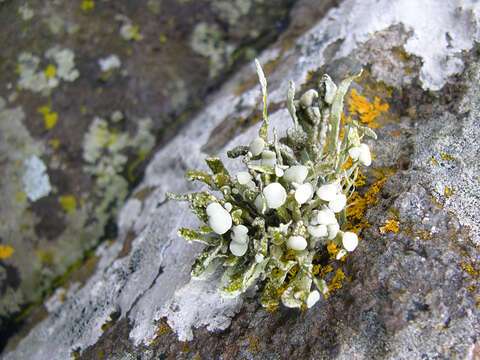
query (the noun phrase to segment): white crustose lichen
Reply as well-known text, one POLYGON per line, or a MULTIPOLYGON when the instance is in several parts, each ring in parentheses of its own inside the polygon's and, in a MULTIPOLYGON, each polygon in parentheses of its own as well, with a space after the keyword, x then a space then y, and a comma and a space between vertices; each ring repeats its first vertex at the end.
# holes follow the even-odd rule
POLYGON ((341 116, 344 96, 350 84, 359 74, 346 78, 337 87, 327 74, 322 77, 317 90, 307 90, 298 101, 294 100, 295 87, 292 81, 287 94, 287 106, 294 123, 284 138, 279 138, 275 129, 273 139, 268 139, 267 94, 267 83, 260 64, 256 62, 263 98, 263 122, 256 137, 246 146, 239 146, 227 153, 230 158, 242 157, 246 169, 231 177, 219 158, 212 157, 205 159, 212 173, 188 171, 185 178, 204 182, 212 190, 182 195, 167 194, 170 199, 189 201, 192 212, 205 224, 194 230, 181 228, 178 233, 189 241, 196 241, 206 245, 192 267, 192 277, 204 279, 221 265, 224 269, 220 291, 226 297, 238 296, 257 280, 263 281, 262 305, 268 308, 276 307, 280 301, 287 307, 306 309, 312 307, 328 289, 323 273, 318 270, 329 257, 327 246, 337 249, 332 261, 340 260, 358 246, 358 237, 354 232, 342 231, 346 224, 346 209, 349 198, 352 194, 360 165, 369 166, 372 160, 369 147, 361 142, 365 135, 376 138, 374 132, 352 120, 347 123, 341 134, 341 116))

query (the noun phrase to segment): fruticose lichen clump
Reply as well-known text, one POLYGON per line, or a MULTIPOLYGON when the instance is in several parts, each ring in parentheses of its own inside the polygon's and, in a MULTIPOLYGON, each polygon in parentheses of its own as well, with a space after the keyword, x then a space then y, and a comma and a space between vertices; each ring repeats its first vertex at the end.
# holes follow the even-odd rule
POLYGON ((263 95, 263 123, 256 138, 247 146, 238 146, 227 153, 230 158, 242 157, 247 169, 231 176, 218 157, 208 157, 206 161, 213 174, 190 170, 186 175, 187 180, 204 182, 212 192, 205 191, 181 195, 167 194, 170 199, 188 201, 192 211, 204 224, 196 230, 181 228, 178 233, 188 241, 196 241, 205 245, 192 267, 191 277, 204 279, 221 265, 224 269, 221 284, 222 295, 229 297, 238 296, 257 280, 264 281, 262 305, 268 308, 277 307, 280 299, 286 307, 306 309, 311 307, 330 290, 324 278, 326 271, 319 271, 321 259, 329 258, 328 248, 337 250, 335 259, 339 260, 358 246, 358 238, 355 233, 345 231, 347 203, 354 191, 360 165, 370 166, 372 160, 369 147, 361 142, 365 135, 376 138, 375 132, 351 119, 342 130, 341 116, 344 96, 350 84, 359 74, 346 78, 337 87, 327 74, 322 77, 317 90, 308 90, 298 100, 294 100, 295 86, 291 81, 287 96, 287 104, 294 126, 287 130, 286 137, 280 139, 273 128, 273 139, 268 139, 267 84, 260 63, 255 61, 263 95))

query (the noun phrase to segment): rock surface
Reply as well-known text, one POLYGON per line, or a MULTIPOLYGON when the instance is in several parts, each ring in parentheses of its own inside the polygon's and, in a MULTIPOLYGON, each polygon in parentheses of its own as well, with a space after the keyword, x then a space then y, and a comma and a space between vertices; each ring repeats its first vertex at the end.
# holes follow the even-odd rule
MULTIPOLYGON (((435 359, 480 359, 479 278, 480 274, 478 188, 480 134, 478 129, 480 68, 478 53, 480 4, 464 0, 449 1, 440 7, 435 0, 407 1, 346 0, 295 41, 286 36, 259 56, 269 81, 270 122, 282 135, 291 122, 283 103, 290 78, 297 82, 297 93, 314 86, 323 73, 328 73, 336 80, 363 67, 365 71, 346 99, 346 114, 376 128, 379 140, 369 143, 375 155, 371 170, 365 172, 366 184, 356 196, 352 212, 362 230, 358 248, 349 255, 343 266, 346 277, 339 289, 305 312, 282 308, 270 313, 261 308, 256 287, 238 299, 221 299, 215 291, 218 274, 206 281, 189 281, 189 267, 198 248, 179 239, 175 232, 179 226, 193 227, 197 221, 185 205, 165 200, 165 191, 184 193, 198 188, 182 180, 186 169, 206 169, 203 159, 208 154, 218 154, 225 159, 225 150, 240 144, 248 144, 257 131, 260 112, 260 91, 252 65, 245 67, 226 83, 194 120, 153 157, 146 170, 145 177, 119 213, 117 241, 98 247, 96 270, 83 286, 71 287, 49 301, 48 317, 34 328, 17 344, 9 344, 4 359, 100 358, 105 359, 293 359, 435 359)), ((232 173, 243 168, 237 161, 224 161, 232 173)), ((304 16, 306 4, 302 3, 291 16, 304 16)))
MULTIPOLYGON (((115 219, 129 192, 141 179, 145 165, 155 147, 161 147, 201 106, 207 93, 216 87, 241 63, 251 59, 258 51, 276 39, 285 26, 292 0, 257 1, 253 0, 216 1, 147 0, 142 2, 97 0, 66 1, 62 0, 47 1, 0 1, 1 44, 0 68, 0 190, 0 350, 18 318, 28 313, 31 304, 38 303, 89 257, 94 257, 92 250, 103 240, 111 240, 117 237, 115 219)), ((96 260, 90 262, 94 270, 96 260)))

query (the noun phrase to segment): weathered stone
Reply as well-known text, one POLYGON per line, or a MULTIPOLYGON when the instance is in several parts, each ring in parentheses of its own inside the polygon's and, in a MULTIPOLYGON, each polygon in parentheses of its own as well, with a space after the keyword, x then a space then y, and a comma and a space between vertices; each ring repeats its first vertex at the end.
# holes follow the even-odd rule
POLYGON ((116 237, 115 218, 129 192, 140 180, 152 150, 165 144, 202 104, 207 93, 223 81, 233 69, 253 56, 278 36, 287 17, 288 9, 295 0, 255 1, 185 1, 169 0, 134 3, 127 1, 32 1, 24 2, 6 1, 0 4, 1 43, 0 68, 0 172, 3 176, 0 180, 0 244, 14 250, 8 257, 0 260, 2 269, 0 282, 0 350, 18 320, 28 312, 28 306, 39 302, 60 283, 66 274, 77 268, 101 240, 110 240, 116 237), (202 31, 202 27, 216 30, 208 32, 202 31))
POLYGON ((192 359, 196 358, 247 359, 413 359, 420 358, 475 359, 480 354, 478 293, 479 281, 478 222, 478 180, 478 144, 480 140, 475 120, 479 115, 478 84, 480 80, 478 49, 479 5, 463 0, 452 1, 439 8, 436 1, 411 2, 346 0, 288 48, 280 42, 260 55, 260 60, 265 66, 269 85, 270 123, 281 134, 291 125, 288 112, 283 106, 290 78, 297 82, 297 88, 314 86, 324 71, 328 71, 335 80, 362 67, 366 70, 347 97, 345 116, 352 116, 377 129, 378 140, 370 143, 374 157, 371 169, 366 174, 366 187, 359 189, 353 209, 359 217, 355 221, 362 229, 358 248, 348 256, 343 267, 346 278, 339 289, 304 312, 282 308, 270 313, 260 308, 257 287, 238 299, 221 299, 215 291, 218 273, 205 281, 189 281, 189 268, 198 247, 187 244, 176 236, 178 226, 193 226, 198 223, 185 205, 165 200, 165 192, 185 193, 202 187, 184 182, 183 174, 188 169, 204 170, 204 144, 209 144, 209 152, 218 153, 231 172, 243 170, 241 162, 226 160, 225 151, 237 145, 248 145, 259 129, 252 125, 259 114, 260 87, 250 80, 255 78, 253 66, 245 67, 217 93, 202 112, 151 160, 144 179, 120 212, 118 240, 109 245, 104 243, 96 252, 100 259, 95 273, 83 286, 66 291, 65 301, 5 355, 5 359, 51 359, 53 354, 61 359, 78 354, 85 359, 100 357, 108 359, 192 359), (218 132, 218 128, 229 128, 235 136, 218 132), (359 107, 371 109, 362 114, 359 107))

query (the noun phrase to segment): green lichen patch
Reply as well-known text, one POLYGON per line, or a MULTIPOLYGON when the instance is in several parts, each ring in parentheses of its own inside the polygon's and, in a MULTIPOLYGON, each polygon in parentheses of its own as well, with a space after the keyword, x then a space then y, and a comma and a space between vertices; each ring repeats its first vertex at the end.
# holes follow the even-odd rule
POLYGON ((162 2, 162 0, 148 0, 147 2, 147 6, 149 10, 153 13, 157 15, 160 13, 162 2))
POLYGON ((203 22, 196 25, 193 31, 191 42, 192 49, 197 53, 209 59, 210 69, 210 77, 216 77, 222 69, 226 66, 229 53, 229 49, 222 33, 218 25, 203 22))
POLYGON ((94 177, 97 185, 97 192, 102 198, 99 209, 106 212, 114 204, 115 213, 117 211, 128 193, 128 180, 123 177, 122 174, 126 168, 128 159, 127 151, 134 151, 139 159, 144 159, 149 153, 153 147, 155 142, 155 138, 151 133, 151 120, 148 118, 138 120, 138 126, 136 134, 132 137, 127 133, 119 132, 104 119, 96 117, 91 124, 87 133, 84 138, 83 157, 87 164, 85 170, 94 177))
POLYGON ((18 8, 18 12, 22 19, 22 20, 27 21, 28 21, 33 18, 33 17, 35 13, 33 9, 27 4, 23 4, 18 8))
POLYGON ((126 16, 121 14, 116 14, 115 19, 120 22, 121 22, 120 30, 119 31, 121 38, 122 38, 127 41, 138 41, 143 39, 143 35, 140 32, 139 26, 133 23, 130 18, 126 16))
POLYGON ((252 5, 252 0, 236 0, 232 1, 222 0, 214 0, 212 4, 214 9, 218 12, 220 17, 226 20, 230 25, 235 25, 241 17, 248 14, 252 5))
POLYGON ((60 81, 74 82, 79 76, 79 71, 75 69, 74 54, 72 50, 55 46, 45 52, 45 60, 42 60, 40 57, 28 52, 22 52, 18 58, 18 64, 16 70, 19 76, 18 86, 22 89, 26 89, 46 95, 50 94, 51 90, 59 85, 60 81), (41 64, 52 59, 56 65, 46 64, 44 70, 41 64))

